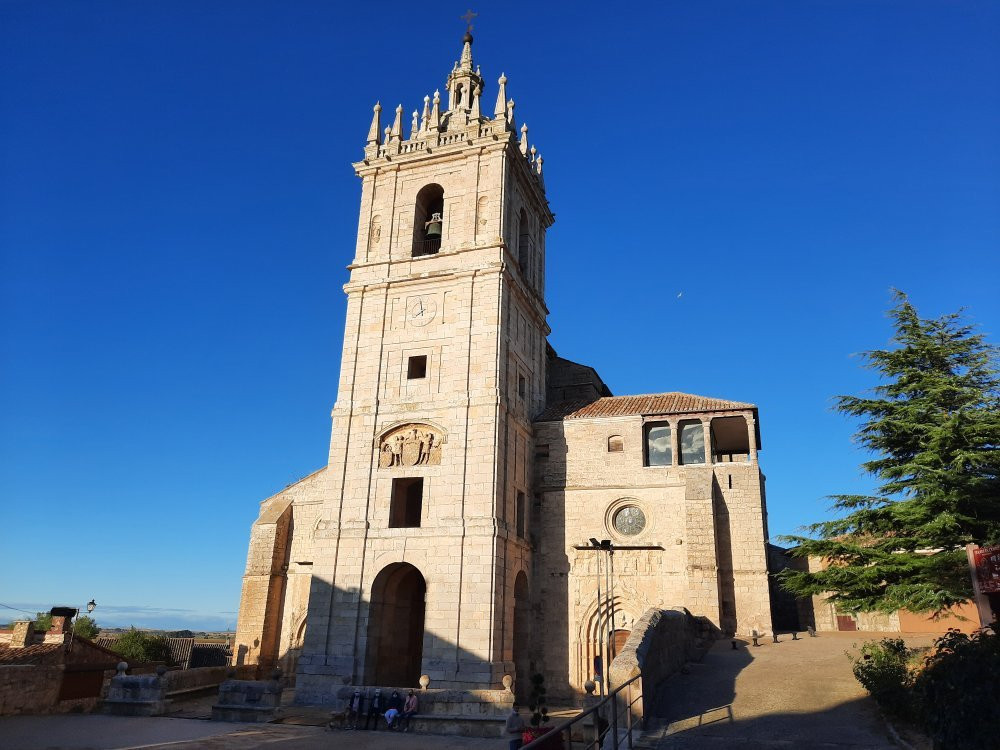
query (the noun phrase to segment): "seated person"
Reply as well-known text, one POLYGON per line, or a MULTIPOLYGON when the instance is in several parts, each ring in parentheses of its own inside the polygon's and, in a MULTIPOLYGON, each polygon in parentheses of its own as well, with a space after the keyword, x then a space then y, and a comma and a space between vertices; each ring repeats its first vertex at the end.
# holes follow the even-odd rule
POLYGON ((387 729, 394 730, 396 727, 396 723, 400 713, 398 709, 394 708, 390 708, 384 713, 384 718, 387 724, 387 729))
POLYGON ((385 716, 386 721, 389 729, 395 729, 396 722, 400 714, 402 707, 402 701, 398 692, 394 689, 387 703, 387 709, 385 716))
POLYGON ((418 713, 418 699, 414 691, 410 690, 403 707, 401 725, 404 732, 409 732, 411 728, 410 723, 411 718, 418 713))

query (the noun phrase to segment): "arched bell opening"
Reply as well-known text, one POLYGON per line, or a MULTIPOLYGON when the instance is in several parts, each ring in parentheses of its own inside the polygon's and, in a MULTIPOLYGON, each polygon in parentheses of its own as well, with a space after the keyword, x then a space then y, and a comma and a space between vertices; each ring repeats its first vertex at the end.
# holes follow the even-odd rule
POLYGON ((515 579, 514 592, 513 657, 515 671, 514 678, 514 686, 515 700, 520 703, 527 702, 530 691, 531 664, 530 659, 530 610, 528 584, 526 574, 521 570, 515 579))
POLYGON ((407 563, 394 563, 381 570, 373 582, 368 624, 367 651, 364 684, 399 687, 419 687, 424 629, 426 584, 418 569, 407 563))
POLYGON ((423 187, 416 196, 413 232, 412 256, 417 257, 436 253, 440 250, 443 231, 444 193, 442 186, 433 183, 423 187))

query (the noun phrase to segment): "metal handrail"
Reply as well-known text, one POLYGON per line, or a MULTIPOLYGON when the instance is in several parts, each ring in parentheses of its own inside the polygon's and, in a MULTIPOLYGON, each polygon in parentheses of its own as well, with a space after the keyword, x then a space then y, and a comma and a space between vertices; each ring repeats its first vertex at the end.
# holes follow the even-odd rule
POLYGON ((597 704, 574 717, 558 725, 545 734, 522 746, 522 750, 555 748, 554 741, 558 738, 559 746, 571 750, 575 747, 581 750, 600 750, 607 732, 611 732, 613 750, 618 750, 626 746, 632 750, 633 706, 642 699, 641 683, 640 681, 638 694, 633 697, 632 684, 641 679, 641 674, 633 677, 615 689, 597 704), (595 717, 593 739, 580 744, 574 744, 571 727, 591 714, 595 717), (622 744, 618 735, 619 727, 619 695, 624 689, 627 693, 623 708, 626 713, 626 744, 622 744), (599 721, 601 709, 611 702, 611 721, 606 723, 603 731, 599 721))

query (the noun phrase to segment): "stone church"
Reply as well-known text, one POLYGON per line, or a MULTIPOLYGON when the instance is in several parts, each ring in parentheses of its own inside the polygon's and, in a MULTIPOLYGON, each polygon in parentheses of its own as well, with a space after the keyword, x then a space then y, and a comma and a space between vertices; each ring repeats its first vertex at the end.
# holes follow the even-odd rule
POLYGON ((400 105, 383 131, 380 106, 376 103, 362 159, 353 165, 361 183, 360 216, 349 281, 342 361, 327 465, 264 501, 252 529, 233 660, 293 671, 299 702, 328 702, 342 685, 416 686, 425 675, 433 688, 497 689, 508 674, 522 692, 529 672, 542 671, 552 696, 572 696, 601 668, 602 643, 613 653, 648 608, 683 606, 730 634, 771 628, 766 555, 767 528, 757 409, 751 404, 674 392, 615 397, 594 369, 559 356, 547 342, 546 232, 554 220, 545 192, 542 158, 518 121, 502 74, 491 106, 468 32, 442 94, 436 90, 407 121, 400 105))

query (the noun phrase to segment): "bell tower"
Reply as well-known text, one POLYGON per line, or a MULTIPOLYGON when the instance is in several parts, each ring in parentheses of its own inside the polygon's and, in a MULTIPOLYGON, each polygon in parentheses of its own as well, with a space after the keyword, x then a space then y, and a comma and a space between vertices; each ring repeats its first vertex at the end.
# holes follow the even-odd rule
POLYGON ((308 627, 298 664, 297 693, 299 701, 328 701, 344 684, 410 687, 426 674, 433 688, 496 689, 508 673, 520 684, 527 684, 527 608, 531 582, 530 514, 532 463, 532 420, 544 406, 546 354, 545 233, 554 220, 545 196, 541 155, 529 144, 527 125, 517 126, 505 76, 500 75, 493 110, 484 112, 485 81, 473 58, 471 33, 465 33, 461 53, 441 90, 428 94, 406 123, 401 104, 383 130, 381 105, 375 105, 362 159, 353 165, 361 183, 360 217, 347 294, 347 313, 338 395, 333 411, 329 462, 313 509, 308 627))

